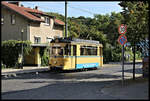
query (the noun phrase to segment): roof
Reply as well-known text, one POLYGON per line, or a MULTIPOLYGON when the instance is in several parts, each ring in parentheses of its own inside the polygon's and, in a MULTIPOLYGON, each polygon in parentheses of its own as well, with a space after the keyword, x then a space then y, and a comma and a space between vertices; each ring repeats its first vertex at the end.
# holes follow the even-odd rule
POLYGON ((98 45, 102 46, 103 45, 98 42, 100 41, 92 40, 88 40, 75 38, 71 38, 67 37, 69 38, 56 38, 51 41, 53 43, 57 42, 64 43, 75 43, 80 44, 78 43, 89 44, 98 45))
POLYGON ((2 4, 3 5, 12 10, 18 13, 31 20, 36 21, 45 21, 27 12, 28 9, 28 11, 37 12, 37 10, 29 10, 28 8, 22 7, 16 6, 18 5, 8 3, 3 1, 2 4))
POLYGON ((62 21, 57 19, 55 19, 55 24, 64 25, 66 24, 62 21))
POLYGON ((19 7, 22 9, 26 11, 31 12, 42 14, 44 14, 44 12, 40 11, 40 10, 28 8, 24 7, 19 7))
MULTIPOLYGON (((41 20, 43 19, 37 17, 30 13, 35 13, 48 16, 50 15, 48 15, 45 13, 39 10, 35 9, 28 8, 24 7, 20 7, 14 4, 8 3, 4 1, 0 3, 3 3, 1 4, 8 8, 20 14, 29 19, 33 21, 37 21, 44 22, 44 20, 41 20)), ((64 22, 57 19, 55 19, 55 23, 60 25, 64 25, 64 22)), ((49 16, 52 17, 53 17, 53 16, 49 16)))

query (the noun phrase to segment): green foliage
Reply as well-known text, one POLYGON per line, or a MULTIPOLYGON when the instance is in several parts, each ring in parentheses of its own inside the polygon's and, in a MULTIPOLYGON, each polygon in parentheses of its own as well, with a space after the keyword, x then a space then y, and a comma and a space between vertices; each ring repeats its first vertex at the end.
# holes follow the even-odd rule
POLYGON ((118 47, 116 47, 110 51, 112 51, 112 60, 110 61, 114 62, 118 62, 122 60, 122 51, 121 53, 122 49, 123 48, 119 47, 119 44, 118 47))
POLYGON ((136 51, 136 58, 137 60, 141 60, 142 55, 140 51, 136 51))
POLYGON ((48 15, 56 17, 56 19, 58 19, 62 21, 65 21, 65 17, 63 15, 56 13, 50 12, 46 12, 47 15, 48 13, 48 15))
POLYGON ((1 61, 1 68, 4 69, 6 68, 6 64, 5 66, 1 61))
POLYGON ((124 24, 128 25, 127 26, 127 31, 126 36, 127 34, 128 43, 129 41, 133 49, 133 54, 134 54, 136 55, 133 55, 133 62, 135 62, 135 59, 140 58, 140 54, 138 53, 139 55, 136 54, 137 50, 136 47, 137 44, 141 41, 146 39, 147 37, 148 39, 149 33, 149 23, 148 25, 149 21, 149 5, 148 1, 123 1, 118 4, 122 7, 123 7, 123 12, 121 12, 125 20, 124 19, 124 24))
POLYGON ((149 8, 148 10, 149 5, 148 1, 123 1, 119 4, 122 8, 123 6, 123 10, 122 14, 125 19, 124 22, 127 26, 127 33, 126 33, 128 41, 130 42, 132 46, 133 46, 139 42, 140 41, 146 38, 147 36, 148 38, 149 30, 149 8))
POLYGON ((109 48, 104 48, 103 51, 103 55, 104 59, 103 57, 103 62, 106 63, 110 61, 111 59, 111 49, 109 48))
POLYGON ((32 47, 30 46, 31 42, 29 41, 21 41, 13 40, 9 40, 7 41, 3 41, 1 45, 2 54, 1 55, 2 57, 1 58, 4 65, 6 65, 7 69, 9 67, 14 67, 15 65, 18 61, 19 54, 21 54, 21 47, 23 43, 23 49, 24 55, 29 54, 30 50, 31 52, 32 47))
POLYGON ((41 65, 44 66, 48 66, 49 64, 49 57, 50 57, 48 49, 50 48, 48 47, 46 48, 44 48, 40 50, 41 60, 41 65))

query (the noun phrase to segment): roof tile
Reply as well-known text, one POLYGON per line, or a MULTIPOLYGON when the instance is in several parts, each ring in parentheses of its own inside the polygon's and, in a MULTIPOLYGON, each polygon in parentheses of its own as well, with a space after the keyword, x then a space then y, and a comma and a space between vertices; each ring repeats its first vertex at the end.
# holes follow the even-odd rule
POLYGON ((55 19, 55 23, 60 25, 64 25, 66 24, 62 21, 57 19, 55 19))
MULTIPOLYGON (((43 21, 43 20, 27 12, 28 11, 30 10, 25 8, 26 7, 22 8, 24 7, 19 7, 16 5, 8 3, 3 1, 2 4, 3 5, 13 10, 26 17, 31 20, 36 21, 43 21)), ((37 10, 31 10, 29 11, 36 12, 37 12, 37 10)), ((40 13, 41 13, 41 12, 40 11, 40 13)))
MULTIPOLYGON (((41 14, 47 15, 45 13, 36 9, 33 9, 24 7, 20 7, 14 4, 6 3, 8 2, 3 1, 2 4, 3 5, 15 11, 29 19, 35 21, 45 21, 35 16, 30 13, 29 12, 41 14)), ((55 24, 64 25, 66 24, 62 21, 57 19, 55 19, 55 24)))

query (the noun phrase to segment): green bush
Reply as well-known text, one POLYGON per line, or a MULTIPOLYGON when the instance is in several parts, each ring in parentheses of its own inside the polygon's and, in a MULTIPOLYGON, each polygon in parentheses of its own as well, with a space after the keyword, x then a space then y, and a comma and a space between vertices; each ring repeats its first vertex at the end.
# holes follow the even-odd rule
POLYGON ((140 51, 136 51, 136 59, 139 60, 141 59, 142 55, 140 51))
POLYGON ((49 64, 49 55, 50 57, 48 49, 49 47, 45 48, 40 50, 41 60, 41 66, 48 66, 49 64))
POLYGON ((6 68, 13 67, 15 67, 16 63, 17 65, 19 54, 21 54, 21 47, 23 43, 23 49, 24 55, 28 54, 31 50, 32 48, 30 44, 32 43, 29 41, 21 41, 13 40, 9 40, 7 41, 3 41, 1 45, 1 54, 2 52, 1 57, 1 59, 3 64, 6 65, 6 68))
POLYGON ((103 62, 106 63, 110 61, 111 59, 110 54, 111 56, 111 50, 107 48, 104 48, 103 51, 103 55, 104 59, 103 57, 103 62))
POLYGON ((117 62, 121 61, 122 57, 122 54, 120 53, 112 52, 112 62, 117 62))
POLYGON ((1 61, 1 68, 4 69, 6 68, 6 64, 5 66, 1 61))

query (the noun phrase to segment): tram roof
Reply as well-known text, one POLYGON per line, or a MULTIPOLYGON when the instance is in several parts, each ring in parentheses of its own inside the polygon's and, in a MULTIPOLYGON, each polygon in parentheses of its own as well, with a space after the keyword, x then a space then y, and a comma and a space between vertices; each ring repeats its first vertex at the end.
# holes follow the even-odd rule
POLYGON ((57 39, 54 39, 50 42, 55 43, 53 42, 65 43, 81 43, 94 44, 100 44, 99 41, 92 40, 88 40, 75 38, 55 38, 57 39))

